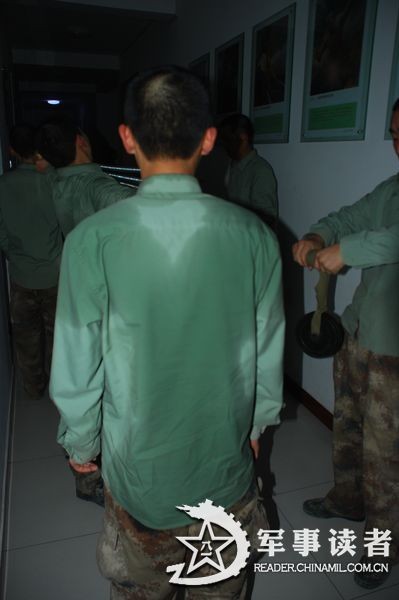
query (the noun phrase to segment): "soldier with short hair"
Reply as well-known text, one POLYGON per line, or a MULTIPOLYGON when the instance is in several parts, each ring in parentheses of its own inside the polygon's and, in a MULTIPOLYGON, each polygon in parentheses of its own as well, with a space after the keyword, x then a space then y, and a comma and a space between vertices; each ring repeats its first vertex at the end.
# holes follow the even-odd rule
MULTIPOLYGON (((392 537, 388 566, 399 562, 399 283, 399 175, 395 175, 380 184, 371 192, 352 205, 344 207, 317 222, 303 238, 293 246, 293 257, 302 267, 307 267, 306 256, 310 250, 317 250, 314 267, 323 272, 337 275, 345 265, 361 270, 361 281, 354 294, 353 299, 342 315, 342 323, 346 332, 344 345, 334 359, 335 402, 333 451, 334 473, 334 486, 325 497, 306 500, 303 508, 306 513, 319 518, 341 517, 356 521, 366 520, 364 531, 389 530, 392 537)), ((367 588, 375 588, 385 582, 388 572, 372 572, 355 573, 356 583, 367 588)), ((393 107, 390 129, 395 152, 399 157, 399 98, 393 107)), ((372 559, 364 556, 361 561, 373 563, 372 559)), ((381 562, 381 555, 375 558, 381 562)))
POLYGON ((228 199, 253 211, 269 225, 276 229, 278 214, 277 182, 272 168, 268 161, 261 157, 254 148, 254 128, 250 119, 245 115, 237 113, 224 118, 218 127, 218 131, 222 142, 231 160, 226 175, 226 183, 228 199))
MULTIPOLYGON (((254 479, 254 456, 258 454, 260 432, 267 426, 277 424, 282 401, 282 364, 284 325, 281 286, 281 264, 276 237, 253 213, 202 192, 193 174, 201 156, 211 152, 216 135, 211 119, 209 97, 202 83, 191 72, 175 67, 161 67, 138 75, 129 86, 125 107, 125 123, 119 130, 126 151, 137 158, 143 179, 135 197, 118 203, 82 222, 67 238, 62 268, 51 391, 62 417, 58 441, 67 449, 74 467, 94 469, 93 459, 101 452, 106 495, 104 530, 97 549, 101 572, 112 581, 112 599, 151 598, 161 600, 173 597, 176 590, 165 567, 184 561, 187 549, 175 536, 200 536, 201 524, 176 506, 193 506, 208 499, 232 512, 246 531, 255 554, 259 529, 269 528, 254 479)), ((246 571, 240 568, 236 577, 200 588, 206 598, 241 598, 245 595, 246 571)), ((228 554, 231 563, 237 552, 233 543, 228 554)), ((209 570, 209 563, 199 573, 209 570)))
POLYGON ((121 199, 134 195, 135 191, 132 187, 119 184, 114 178, 104 173, 99 165, 93 162, 92 151, 89 139, 73 121, 65 118, 57 118, 47 122, 41 126, 36 137, 37 148, 41 156, 47 160, 56 170, 56 179, 53 192, 53 199, 56 212, 64 237, 79 223, 85 218, 121 199))
POLYGON ((36 167, 36 158, 33 127, 26 124, 18 124, 10 131, 10 147, 12 155, 18 160, 17 168, 0 176, 0 245, 8 260, 10 279, 10 310, 14 345, 24 388, 30 398, 41 399, 48 382, 53 341, 53 333, 57 294, 57 287, 62 249, 62 237, 53 206, 52 197, 53 173, 47 171, 41 174, 36 167))

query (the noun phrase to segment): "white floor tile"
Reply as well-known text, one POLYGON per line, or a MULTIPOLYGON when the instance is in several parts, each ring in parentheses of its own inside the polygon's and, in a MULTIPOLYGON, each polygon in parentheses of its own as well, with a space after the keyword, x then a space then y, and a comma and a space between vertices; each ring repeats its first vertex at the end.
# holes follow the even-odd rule
POLYGON ((316 484, 332 481, 333 476, 331 450, 332 446, 332 433, 323 425, 303 406, 298 406, 295 418, 284 420, 276 432, 274 445, 271 457, 272 470, 276 473, 276 484, 274 493, 278 494, 316 484))
MULTIPOLYGON (((340 563, 344 566, 349 562, 357 563, 363 552, 363 534, 364 522, 354 522, 343 519, 318 519, 305 514, 302 509, 303 501, 309 498, 324 496, 330 487, 322 485, 276 496, 275 500, 278 508, 294 529, 302 529, 307 528, 320 530, 319 539, 321 547, 314 557, 319 563, 340 563), (337 531, 345 528, 352 530, 357 537, 354 542, 357 551, 354 557, 347 553, 338 558, 331 555, 329 538, 331 537, 330 529, 337 531)), ((353 579, 353 573, 329 573, 327 576, 337 589, 344 600, 349 600, 370 593, 356 584, 353 579)), ((384 599, 385 588, 399 584, 399 567, 395 567, 386 583, 381 586, 376 593, 382 594, 376 598, 384 599)))
POLYGON ((91 535, 52 543, 39 545, 8 552, 8 580, 6 600, 109 600, 109 583, 103 579, 98 570, 95 560, 95 551, 97 535, 91 535))
POLYGON ((262 437, 261 444, 261 453, 258 461, 257 468, 265 483, 265 489, 271 494, 279 494, 322 483, 333 481, 332 459, 331 455, 332 437, 331 432, 322 424, 304 407, 288 399, 286 407, 283 412, 282 421, 279 427, 267 429, 262 437))
POLYGON ((280 569, 280 573, 269 571, 256 573, 255 582, 252 595, 252 600, 263 600, 267 598, 273 600, 343 600, 329 579, 322 573, 285 572, 281 569, 299 568, 303 565, 308 565, 316 563, 312 555, 304 557, 292 549, 292 527, 280 512, 280 528, 284 530, 283 537, 283 546, 286 551, 276 554, 273 558, 263 553, 261 562, 267 565, 273 565, 273 569, 280 569))
POLYGON ((97 505, 79 500, 75 496, 75 482, 64 456, 13 463, 13 473, 10 506, 10 518, 9 549, 13 549, 36 544, 95 533, 101 530, 102 524, 103 509, 97 505))
POLYGON ((39 401, 22 402, 16 405, 16 409, 13 443, 12 461, 17 461, 63 455, 64 453, 61 447, 56 441, 56 436, 59 419, 59 414, 55 406, 47 397, 39 401))

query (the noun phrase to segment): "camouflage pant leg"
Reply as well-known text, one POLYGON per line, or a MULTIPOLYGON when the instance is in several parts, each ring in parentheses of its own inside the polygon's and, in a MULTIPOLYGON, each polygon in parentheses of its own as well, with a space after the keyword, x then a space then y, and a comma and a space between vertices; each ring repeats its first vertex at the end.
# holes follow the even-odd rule
POLYGON ((399 358, 379 355, 371 353, 369 363, 369 382, 364 419, 364 492, 366 515, 366 532, 376 528, 383 530, 389 529, 392 533, 391 551, 390 555, 393 562, 399 562, 399 358))
MULTIPOLYGON (((203 523, 199 522, 189 526, 165 530, 153 530, 139 524, 119 505, 113 499, 106 489, 104 529, 98 543, 97 552, 97 561, 103 576, 111 580, 111 600, 173 600, 182 586, 169 584, 171 574, 166 572, 166 566, 184 562, 188 564, 190 558, 187 554, 187 549, 177 540, 175 536, 199 536, 203 523)), ((254 487, 237 503, 226 512, 232 512, 248 533, 248 537, 253 551, 256 547, 258 530, 268 528, 263 506, 254 487)), ((198 586, 194 589, 187 587, 185 597, 191 600, 200 600, 209 598, 239 600, 245 591, 246 573, 244 569, 239 576, 211 586, 198 586)), ((196 577, 211 574, 207 565, 198 569, 196 577)), ((223 554, 223 560, 229 563, 228 548, 223 554)), ((217 536, 218 527, 213 528, 217 536)))
POLYGON ((399 358, 378 355, 359 347, 356 339, 349 338, 340 352, 336 355, 334 369, 336 392, 336 402, 334 418, 334 448, 333 452, 335 485, 326 498, 327 504, 348 515, 357 516, 366 515, 365 532, 376 528, 383 530, 389 529, 392 533, 391 557, 394 562, 399 562, 399 358))
POLYGON ((49 290, 33 290, 22 287, 11 282, 10 301, 10 310, 14 342, 17 360, 22 376, 25 389, 30 395, 40 395, 46 386, 48 379, 46 372, 45 357, 44 324, 45 322, 47 331, 53 330, 54 317, 56 301, 56 287, 49 290), (49 311, 49 306, 52 306, 53 321, 50 325, 49 311))
MULTIPOLYGON (((244 497, 226 512, 234 514, 237 521, 239 521, 243 530, 247 531, 247 538, 250 544, 250 555, 247 568, 242 570, 239 575, 222 582, 206 586, 187 586, 185 596, 186 600, 244 600, 246 593, 248 575, 252 570, 253 564, 259 555, 257 549, 259 545, 258 530, 263 529, 270 529, 262 499, 259 496, 257 487, 254 483, 244 497)), ((235 544, 231 544, 223 554, 223 560, 225 564, 233 563, 236 553, 235 544)), ((208 564, 198 570, 198 576, 210 575, 215 572, 208 564)), ((199 535, 200 525, 196 524, 191 526, 189 535, 199 535)), ((213 530, 216 535, 222 536, 227 534, 220 528, 214 525, 213 530)))
POLYGON ((369 352, 358 348, 357 340, 345 335, 345 341, 340 351, 335 355, 334 364, 335 404, 333 432, 333 450, 334 486, 326 496, 326 506, 355 518, 364 516, 363 487, 363 420, 364 400, 366 395, 368 383, 368 358, 369 352))

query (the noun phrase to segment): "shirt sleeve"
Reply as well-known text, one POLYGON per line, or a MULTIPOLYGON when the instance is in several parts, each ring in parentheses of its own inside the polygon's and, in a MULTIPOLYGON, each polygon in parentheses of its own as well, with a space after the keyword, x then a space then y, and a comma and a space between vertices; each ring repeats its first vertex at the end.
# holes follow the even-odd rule
POLYGON ((98 179, 92 187, 93 199, 93 205, 96 212, 111 205, 120 200, 133 196, 136 192, 136 190, 126 185, 119 184, 117 181, 110 176, 104 175, 98 179))
POLYGON ((365 268, 387 264, 391 264, 399 262, 399 223, 392 226, 372 231, 364 231, 342 238, 340 243, 342 256, 345 264, 357 268, 365 268))
POLYGON ((340 244, 342 256, 345 264, 357 268, 365 268, 399 262, 399 225, 396 218, 392 217, 393 221, 392 226, 375 228, 375 216, 376 208, 387 194, 387 182, 383 182, 368 194, 351 206, 347 206, 321 220, 310 228, 310 232, 320 234, 327 246, 336 243, 340 244))
POLYGON ((272 234, 262 227, 263 232, 256 262, 256 282, 257 304, 256 309, 257 361, 256 394, 253 427, 250 435, 251 439, 257 439, 265 427, 279 423, 279 414, 282 406, 283 396, 283 358, 285 323, 282 294, 281 271, 281 261, 277 242, 272 234))
POLYGON ((372 194, 368 194, 352 205, 343 207, 339 211, 331 213, 326 217, 320 220, 310 228, 310 232, 318 234, 324 239, 326 246, 329 246, 340 241, 343 237, 369 229, 371 225, 370 205, 372 201, 372 194))
POLYGON ((65 243, 61 269, 57 307, 50 386, 50 394, 60 413, 61 417, 57 439, 75 462, 83 463, 93 459, 101 452, 100 434, 101 430, 101 400, 104 388, 104 370, 102 357, 101 338, 102 307, 105 296, 105 292, 101 285, 95 285, 95 265, 90 264, 83 253, 74 247, 75 237, 72 233, 65 243))

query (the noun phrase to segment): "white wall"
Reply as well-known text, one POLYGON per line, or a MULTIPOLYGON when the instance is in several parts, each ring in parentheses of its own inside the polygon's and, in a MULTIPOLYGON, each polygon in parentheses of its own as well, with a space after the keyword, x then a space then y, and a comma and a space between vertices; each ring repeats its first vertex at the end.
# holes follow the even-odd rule
MULTIPOLYGON (((397 161, 389 141, 384 140, 385 123, 395 31, 399 10, 399 2, 395 0, 379 0, 375 35, 365 140, 353 142, 300 143, 300 136, 309 0, 297 0, 291 108, 290 143, 257 146, 260 154, 268 158, 274 168, 279 184, 280 214, 282 220, 296 237, 301 237, 317 219, 345 204, 351 204, 381 181, 397 171, 397 161)), ((229 0, 203 0, 197 3, 186 0, 177 0, 177 19, 166 30, 152 29, 139 47, 134 47, 134 55, 123 57, 122 66, 124 77, 140 68, 170 62, 185 65, 211 50, 211 71, 214 48, 245 31, 245 42, 243 94, 243 112, 249 114, 251 46, 252 26, 292 4, 289 0, 248 0, 244 2, 229 0)), ((333 393, 330 359, 317 360, 304 356, 301 386, 331 411, 333 404, 333 393)), ((352 270, 338 278, 335 300, 337 312, 341 312, 350 299, 359 278, 359 273, 352 270)), ((317 274, 305 272, 304 299, 306 313, 314 308, 314 287, 317 274)))

